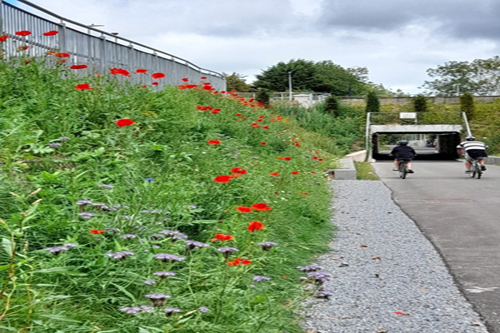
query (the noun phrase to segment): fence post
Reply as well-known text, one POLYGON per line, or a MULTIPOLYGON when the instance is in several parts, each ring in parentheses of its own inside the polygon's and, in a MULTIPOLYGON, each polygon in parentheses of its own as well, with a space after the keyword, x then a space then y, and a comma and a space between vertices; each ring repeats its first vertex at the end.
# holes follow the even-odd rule
POLYGON ((106 66, 107 59, 106 54, 106 44, 105 46, 106 40, 104 34, 101 34, 101 58, 100 67, 101 73, 104 73, 106 66))
POLYGON ((66 40, 67 30, 66 25, 62 19, 61 22, 61 28, 59 32, 59 52, 63 53, 66 52, 66 40))

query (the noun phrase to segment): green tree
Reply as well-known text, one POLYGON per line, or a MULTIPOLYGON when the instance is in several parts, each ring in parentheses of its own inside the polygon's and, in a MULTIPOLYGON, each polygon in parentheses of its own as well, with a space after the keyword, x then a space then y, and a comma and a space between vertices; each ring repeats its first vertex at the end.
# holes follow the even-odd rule
POLYGON ((432 92, 442 95, 456 95, 457 91, 470 93, 480 95, 498 95, 500 92, 500 57, 496 56, 489 59, 476 59, 471 62, 465 61, 453 61, 447 62, 443 65, 440 65, 435 68, 427 69, 427 74, 435 80, 430 81, 426 81, 422 87, 428 89, 432 92))
POLYGON ((460 96, 459 101, 460 99, 460 111, 465 112, 467 117, 469 121, 473 119, 474 117, 475 105, 474 100, 474 96, 470 93, 464 93, 464 94, 460 96))
POLYGON ((380 102, 378 97, 376 93, 371 91, 367 95, 366 110, 367 114, 369 112, 379 112, 380 108, 380 102))
POLYGON ((267 107, 269 106, 270 99, 270 95, 268 91, 269 90, 263 89, 261 88, 260 90, 259 88, 256 94, 256 101, 262 103, 267 107))
POLYGON ((339 102, 337 97, 333 96, 329 96, 329 97, 325 99, 325 112, 326 112, 336 117, 340 116, 339 115, 339 102))
MULTIPOLYGON (((360 95, 366 92, 365 85, 358 76, 331 61, 328 60, 315 63, 316 69, 316 74, 314 84, 316 84, 310 88, 314 91, 331 93, 332 95, 339 96, 360 95)), ((365 71, 359 71, 358 75, 360 75, 365 71)))
POLYGON ((252 87, 252 86, 246 83, 245 78, 247 76, 234 72, 231 74, 222 73, 222 77, 226 79, 226 82, 227 90, 231 91, 234 90, 240 92, 246 92, 251 91, 252 87))
POLYGON ((422 95, 419 95, 413 99, 413 103, 414 111, 417 112, 427 112, 428 110, 426 97, 422 95))
POLYGON ((289 80, 291 77, 292 87, 293 91, 314 92, 323 92, 338 96, 356 95, 365 94, 367 85, 364 81, 367 80, 367 69, 363 68, 345 69, 329 60, 316 62, 301 59, 292 60, 287 63, 281 62, 276 65, 269 68, 256 76, 258 80, 253 84, 258 88, 264 88, 273 91, 289 91, 289 80))
POLYGON ((262 88, 274 91, 289 91, 289 77, 291 77, 292 85, 292 89, 295 91, 314 91, 311 87, 315 86, 316 67, 314 62, 301 59, 296 60, 292 59, 288 63, 280 62, 276 65, 269 68, 259 75, 256 75, 257 80, 253 83, 256 88, 262 88))

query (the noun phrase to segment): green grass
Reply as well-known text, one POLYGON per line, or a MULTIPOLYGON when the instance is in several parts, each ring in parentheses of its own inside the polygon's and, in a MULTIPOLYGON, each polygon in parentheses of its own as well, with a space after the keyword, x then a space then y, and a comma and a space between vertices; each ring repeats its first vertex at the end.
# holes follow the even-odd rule
POLYGON ((338 127, 333 138, 304 120, 277 114, 298 111, 281 108, 264 109, 252 101, 223 96, 207 89, 170 87, 161 91, 128 84, 127 78, 110 75, 79 77, 50 57, 41 63, 22 57, 0 62, 0 232, 0 332, 60 332, 235 332, 302 332, 295 311, 307 294, 296 266, 310 263, 318 253, 327 251, 333 228, 330 223, 330 191, 324 174, 354 141, 356 135, 341 127, 340 120, 329 124, 338 127), (149 313, 127 314, 121 308, 152 304, 145 295, 162 292, 171 296, 164 305, 149 313), (188 251, 184 239, 174 241, 168 237, 160 237, 165 230, 175 231, 209 246, 188 251), (271 210, 240 213, 236 207, 249 207, 258 203, 267 203, 271 210), (181 262, 164 262, 154 257, 161 252, 184 257, 181 262), (55 255, 46 250, 69 243, 76 244, 55 255), (171 271, 178 275, 162 280, 153 274, 159 271, 171 271), (252 221, 262 221, 264 229, 251 232, 247 228, 252 221), (115 122, 126 117, 135 121, 131 126, 118 127, 115 122), (76 205, 82 198, 106 205, 105 210, 99 205, 76 205), (266 252, 257 244, 268 241, 279 243, 266 252), (111 258, 110 253, 133 251, 122 260, 111 258), (166 317, 164 307, 180 308, 181 313, 166 317), (226 257, 218 249, 227 246, 239 249, 226 257), (93 90, 75 90, 77 84, 88 83, 93 90), (254 282, 255 275, 268 276, 270 281, 254 282), (217 240, 216 234, 232 235, 232 240, 217 240), (228 182, 216 182, 217 177, 232 175, 228 182), (238 258, 248 260, 247 264, 231 265, 238 258), (78 214, 85 212, 94 214, 89 220, 78 214), (202 314, 198 307, 208 307, 210 311, 202 314), (221 144, 207 144, 212 140, 219 140, 221 144), (152 286, 144 283, 149 280, 157 281, 152 286))
POLYGON ((354 162, 355 164, 356 169, 357 173, 357 179, 360 180, 380 180, 380 179, 376 174, 370 162, 354 162))

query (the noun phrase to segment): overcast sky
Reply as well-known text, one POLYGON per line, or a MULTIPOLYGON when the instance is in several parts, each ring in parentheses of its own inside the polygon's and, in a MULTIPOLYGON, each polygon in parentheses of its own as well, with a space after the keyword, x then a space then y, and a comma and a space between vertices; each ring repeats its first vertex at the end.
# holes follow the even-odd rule
POLYGON ((470 61, 476 59, 486 59, 500 54, 500 0, 263 0, 31 0, 36 4, 70 19, 86 24, 104 24, 103 30, 110 32, 119 32, 119 36, 154 47, 188 60, 201 67, 215 71, 228 73, 237 72, 247 76, 247 82, 254 81, 255 75, 278 63, 300 58, 313 61, 330 60, 344 67, 368 67, 370 80, 393 90, 400 89, 408 93, 417 94, 422 91, 419 87, 429 78, 425 71, 449 61, 470 61))

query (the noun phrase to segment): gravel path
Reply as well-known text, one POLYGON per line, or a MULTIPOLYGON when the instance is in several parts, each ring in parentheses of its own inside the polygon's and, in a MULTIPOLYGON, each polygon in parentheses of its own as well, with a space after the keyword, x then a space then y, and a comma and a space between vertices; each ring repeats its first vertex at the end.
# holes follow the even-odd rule
POLYGON ((332 293, 329 299, 309 298, 304 305, 305 309, 300 313, 304 318, 303 328, 308 332, 321 333, 435 333, 483 333, 488 332, 482 321, 458 289, 438 253, 432 245, 422 234, 411 219, 404 214, 391 198, 391 191, 380 181, 347 181, 332 181, 335 196, 333 207, 335 212, 332 222, 338 228, 334 240, 330 246, 331 252, 320 257, 316 262, 324 268, 320 271, 331 273, 332 279, 324 283, 323 287, 332 293))

